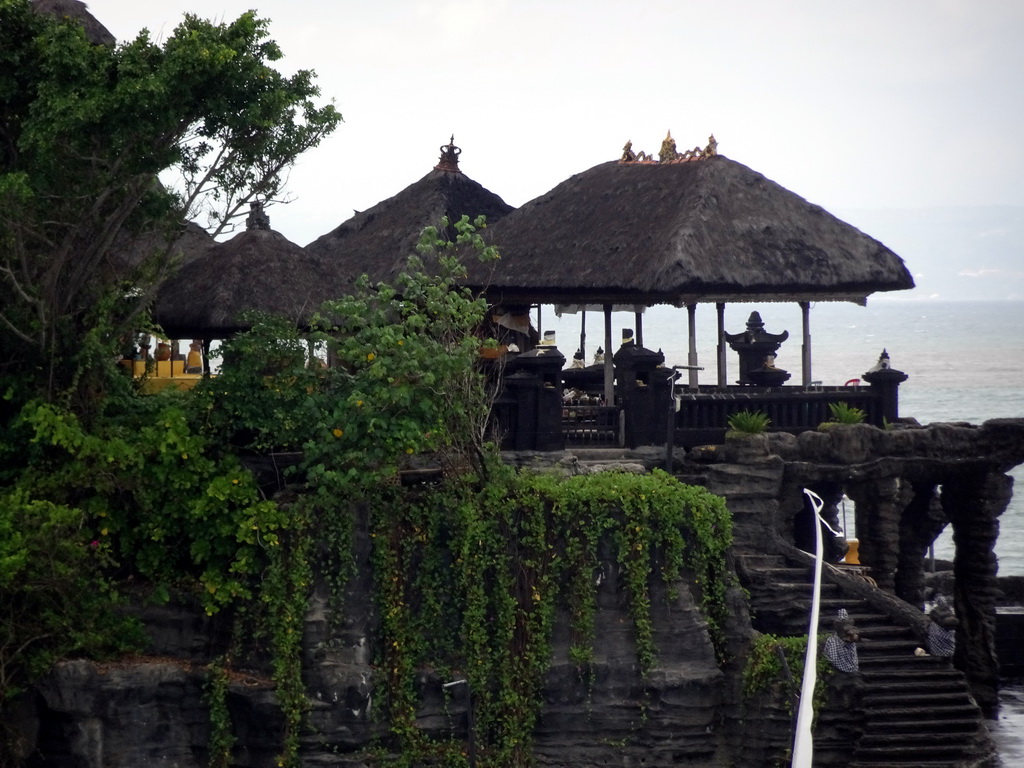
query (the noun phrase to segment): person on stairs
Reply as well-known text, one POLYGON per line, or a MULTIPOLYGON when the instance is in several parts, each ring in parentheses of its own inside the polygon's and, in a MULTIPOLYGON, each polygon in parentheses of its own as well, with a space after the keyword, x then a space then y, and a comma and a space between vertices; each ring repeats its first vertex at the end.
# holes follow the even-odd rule
POLYGON ((823 651, 826 658, 836 670, 850 674, 859 674, 859 664, 857 647, 860 637, 853 621, 849 616, 847 610, 840 608, 833 626, 834 630, 825 641, 823 651))

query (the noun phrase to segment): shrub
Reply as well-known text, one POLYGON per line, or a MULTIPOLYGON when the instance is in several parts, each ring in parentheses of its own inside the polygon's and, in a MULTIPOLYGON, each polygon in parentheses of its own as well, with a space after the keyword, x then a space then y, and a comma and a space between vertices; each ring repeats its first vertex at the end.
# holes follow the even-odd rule
POLYGON ((865 422, 866 413, 861 409, 851 406, 843 400, 835 403, 829 403, 829 409, 832 414, 831 422, 842 424, 857 424, 865 422))
POLYGON ((744 410, 733 414, 727 418, 727 422, 729 429, 729 433, 733 435, 748 435, 765 433, 771 423, 770 418, 763 411, 752 411, 744 410))

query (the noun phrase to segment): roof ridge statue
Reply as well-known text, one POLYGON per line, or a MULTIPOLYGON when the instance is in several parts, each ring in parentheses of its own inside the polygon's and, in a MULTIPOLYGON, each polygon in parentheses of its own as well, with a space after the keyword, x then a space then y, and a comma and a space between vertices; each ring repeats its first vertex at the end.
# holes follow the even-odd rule
POLYGON ((461 153, 461 149, 454 145, 454 135, 452 135, 448 145, 443 145, 439 148, 441 152, 441 156, 434 170, 450 172, 462 173, 458 166, 458 157, 461 153))
POLYGON ((680 153, 676 148, 676 143, 669 130, 662 144, 657 160, 650 154, 643 151, 635 153, 632 148, 631 139, 624 145, 620 163, 650 163, 673 164, 702 160, 718 154, 717 149, 718 143, 713 134, 709 136, 708 144, 703 148, 698 146, 680 153))

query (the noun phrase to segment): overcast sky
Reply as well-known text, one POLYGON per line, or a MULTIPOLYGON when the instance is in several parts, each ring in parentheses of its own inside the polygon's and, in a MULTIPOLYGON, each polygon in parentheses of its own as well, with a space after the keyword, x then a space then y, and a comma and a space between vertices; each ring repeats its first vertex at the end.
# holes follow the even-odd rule
MULTIPOLYGON (((886 233, 870 231, 881 219, 859 210, 1024 205, 1024 6, 1022 0, 704 0, 567 1, 551 0, 362 0, 91 0, 89 9, 122 41, 146 27, 155 39, 169 36, 186 11, 224 22, 251 8, 271 21, 271 34, 285 52, 281 70, 315 69, 324 100, 333 100, 346 120, 332 137, 303 157, 291 175, 289 190, 295 202, 271 209, 272 226, 303 246, 363 209, 393 195, 426 174, 438 160, 439 148, 454 133, 463 172, 517 207, 572 175, 619 156, 627 139, 636 151, 656 152, 669 129, 681 149, 704 145, 714 132, 721 152, 886 241, 886 233)), ((916 273, 935 247, 893 231, 887 243, 903 254, 916 273)), ((968 263, 946 270, 963 274, 980 265, 968 263)))

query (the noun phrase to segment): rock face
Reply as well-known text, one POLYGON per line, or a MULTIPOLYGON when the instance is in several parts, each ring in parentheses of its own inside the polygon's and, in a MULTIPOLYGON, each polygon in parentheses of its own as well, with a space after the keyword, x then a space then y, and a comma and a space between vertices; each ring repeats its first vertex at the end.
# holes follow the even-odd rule
MULTIPOLYGON (((923 554, 939 530, 951 523, 956 544, 954 605, 960 618, 955 665, 965 673, 975 699, 984 706, 995 702, 994 608, 998 595, 994 553, 999 518, 1013 490, 1005 471, 1024 460, 1024 420, 998 420, 981 426, 947 425, 889 430, 852 426, 794 436, 778 434, 743 445, 694 450, 674 466, 680 478, 726 497, 735 521, 735 557, 777 557, 801 537, 802 488, 815 489, 834 510, 843 493, 855 501, 861 558, 882 591, 859 586, 878 609, 913 625, 924 597, 923 554)), ((587 686, 567 658, 568 630, 564 620, 557 625, 542 711, 534 733, 538 765, 761 766, 785 759, 793 724, 788 701, 776 691, 746 701, 740 692, 745 650, 752 634, 749 604, 740 589, 730 593, 729 662, 720 668, 688 582, 670 602, 660 587, 652 594, 658 662, 646 682, 638 674, 629 612, 613 557, 605 558, 598 593, 597 643, 593 682, 587 686)), ((19 703, 19 724, 28 765, 94 768, 161 765, 189 768, 207 765, 210 718, 203 696, 209 660, 223 651, 223 634, 195 609, 179 606, 146 613, 154 638, 152 656, 103 667, 84 661, 66 661, 19 703)), ((374 718, 373 607, 370 599, 369 540, 362 520, 357 545, 359 572, 348 587, 344 621, 330 623, 325 590, 318 590, 307 616, 304 641, 305 680, 310 706, 301 751, 305 765, 368 766, 365 751, 384 730, 374 718)), ((227 700, 236 736, 235 765, 275 766, 283 720, 267 680, 256 677, 233 679, 227 700)), ((844 766, 866 719, 858 681, 845 678, 830 683, 830 703, 820 715, 816 739, 828 747, 816 755, 816 766, 844 766)), ((419 681, 421 729, 466 739, 465 694, 456 688, 446 703, 440 678, 425 670, 419 681)), ((591 457, 515 457, 518 463, 548 463, 568 473, 588 471, 591 457)), ((629 468, 660 466, 665 458, 659 450, 614 459, 629 468)))

